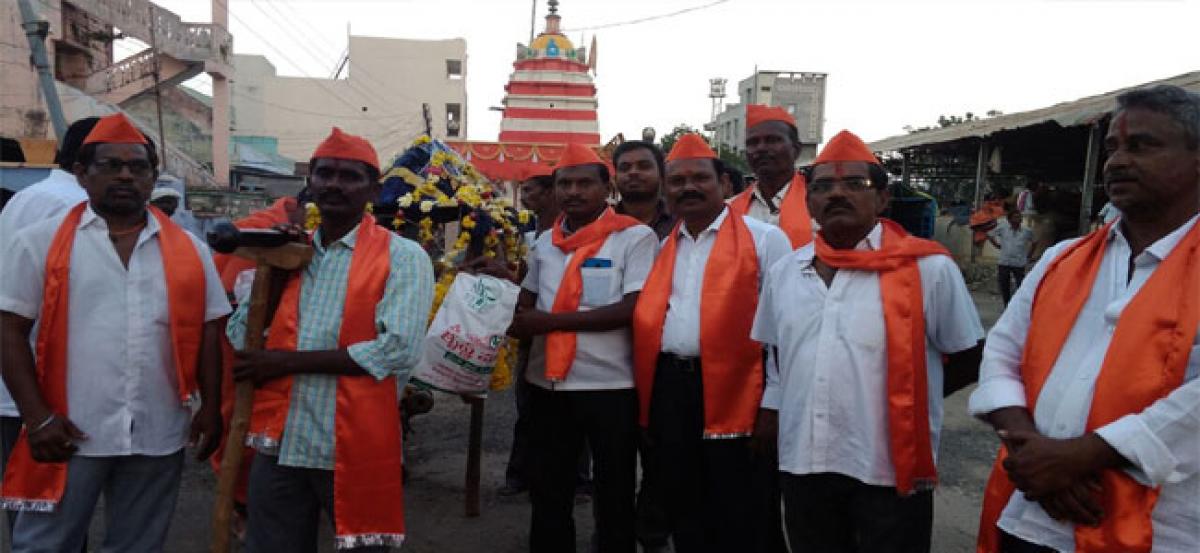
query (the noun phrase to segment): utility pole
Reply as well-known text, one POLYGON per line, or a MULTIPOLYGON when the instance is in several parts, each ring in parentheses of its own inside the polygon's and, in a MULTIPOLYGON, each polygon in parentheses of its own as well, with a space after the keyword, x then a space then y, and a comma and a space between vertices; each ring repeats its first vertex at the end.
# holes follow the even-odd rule
POLYGON ((161 151, 159 162, 161 169, 165 169, 167 154, 167 141, 163 116, 160 80, 161 66, 161 54, 157 49, 155 4, 148 2, 148 10, 150 22, 150 46, 153 56, 153 76, 159 140, 159 147, 161 151))
POLYGON ((39 76, 39 81, 56 136, 61 140, 64 136, 67 127, 55 83, 55 78, 51 72, 44 40, 48 37, 49 21, 39 20, 31 5, 29 0, 18 0, 22 23, 30 48, 33 61, 39 76))
POLYGON ((539 0, 531 0, 531 16, 530 35, 528 45, 528 47, 532 47, 532 44, 535 37, 537 2, 539 0))

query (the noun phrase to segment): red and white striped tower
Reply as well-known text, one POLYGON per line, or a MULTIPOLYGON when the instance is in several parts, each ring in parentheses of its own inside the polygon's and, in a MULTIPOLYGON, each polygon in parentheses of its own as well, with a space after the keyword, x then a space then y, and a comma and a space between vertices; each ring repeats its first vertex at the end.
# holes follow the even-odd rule
POLYGON ((499 141, 503 143, 579 144, 600 145, 601 139, 598 128, 596 90, 592 78, 595 67, 595 52, 589 60, 585 47, 576 48, 560 30, 561 17, 557 13, 558 0, 549 0, 549 13, 546 17, 546 29, 527 46, 519 44, 513 72, 507 85, 499 141))

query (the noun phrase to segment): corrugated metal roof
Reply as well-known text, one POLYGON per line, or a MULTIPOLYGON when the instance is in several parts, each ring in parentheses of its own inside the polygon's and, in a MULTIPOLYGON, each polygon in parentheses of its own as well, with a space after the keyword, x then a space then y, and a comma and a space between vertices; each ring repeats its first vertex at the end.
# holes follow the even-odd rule
POLYGON ((966 138, 984 137, 1003 131, 1027 127, 1051 121, 1065 127, 1087 124, 1103 116, 1113 108, 1116 97, 1127 90, 1161 84, 1175 85, 1200 94, 1200 70, 1165 79, 1151 82, 1030 111, 1003 115, 992 118, 974 121, 948 127, 895 136, 873 142, 869 145, 875 152, 896 151, 918 146, 951 142, 966 138))

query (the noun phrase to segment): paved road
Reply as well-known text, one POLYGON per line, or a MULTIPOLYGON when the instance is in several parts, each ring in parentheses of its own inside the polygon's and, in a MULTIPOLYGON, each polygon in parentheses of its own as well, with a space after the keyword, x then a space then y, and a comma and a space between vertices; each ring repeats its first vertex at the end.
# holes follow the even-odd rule
MULTIPOLYGON (((530 510, 527 497, 501 498, 495 492, 502 482, 515 412, 511 392, 501 392, 488 401, 483 454, 483 515, 471 520, 463 516, 463 484, 469 408, 453 397, 439 396, 435 411, 416 420, 416 432, 405 449, 411 476, 405 490, 409 540, 401 550, 407 553, 472 553, 476 552, 517 553, 527 551, 526 540, 530 510)), ((935 496, 934 552, 941 553, 961 553, 973 550, 981 494, 997 443, 986 426, 966 416, 967 389, 948 399, 939 463, 942 483, 935 496)), ((207 551, 211 507, 215 480, 206 466, 190 460, 185 470, 179 505, 176 511, 167 549, 168 553, 199 553, 207 551)), ((975 292, 975 298, 986 327, 990 327, 1001 311, 999 299, 992 292, 975 292)), ((580 551, 587 551, 586 543, 591 531, 590 505, 584 502, 576 507, 580 551)), ((99 523, 93 525, 92 535, 97 546, 103 538, 99 523)), ((327 535, 321 549, 323 553, 334 551, 327 535)))

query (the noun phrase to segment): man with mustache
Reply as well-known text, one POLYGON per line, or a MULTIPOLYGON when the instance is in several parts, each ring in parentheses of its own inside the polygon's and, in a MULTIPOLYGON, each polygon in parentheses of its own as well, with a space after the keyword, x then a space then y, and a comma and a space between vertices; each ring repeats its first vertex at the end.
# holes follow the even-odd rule
MULTIPOLYGON (((336 129, 318 146, 310 161, 309 190, 322 219, 311 239, 314 257, 304 269, 288 278, 268 332, 265 350, 238 353, 233 369, 235 380, 252 380, 257 387, 247 442, 256 449, 249 475, 247 552, 311 551, 315 548, 320 511, 324 510, 332 521, 338 550, 384 552, 403 543, 404 527, 401 474, 401 430, 397 410, 397 379, 404 380, 418 358, 433 294, 433 273, 428 255, 415 243, 378 226, 365 207, 380 193, 378 156, 368 141, 336 129)), ((233 347, 240 349, 244 344, 249 301, 231 316, 226 332, 233 347)))
POLYGON ((0 507, 22 511, 13 530, 13 551, 80 551, 97 501, 102 494, 109 514, 102 548, 108 551, 162 551, 179 490, 185 444, 195 444, 197 459, 206 459, 219 444, 222 428, 220 413, 220 321, 230 310, 207 247, 146 203, 156 178, 157 155, 150 144, 122 113, 101 118, 83 141, 72 170, 88 198, 61 215, 31 225, 15 235, 0 283, 0 336, 3 354, 3 375, 26 425, 9 461, 0 492, 0 507), (195 415, 191 411, 197 392, 200 400, 195 415), (36 346, 29 345, 36 321, 36 346))
POLYGON ((796 171, 796 163, 801 147, 794 118, 783 108, 752 104, 746 108, 746 158, 756 178, 755 184, 743 191, 730 201, 730 208, 736 213, 748 215, 762 221, 779 226, 789 238, 793 248, 798 248, 812 241, 812 224, 805 200, 806 189, 804 176, 796 171))
POLYGON ((942 397, 974 381, 983 329, 958 267, 943 246, 908 235, 897 223, 878 217, 889 201, 887 173, 864 143, 856 136, 844 130, 832 138, 815 161, 808 184, 807 205, 821 229, 812 242, 777 262, 766 276, 751 337, 775 348, 778 371, 769 372, 762 405, 779 413, 779 464, 786 527, 792 551, 883 553, 929 552, 932 522, 932 490, 938 480, 935 462, 942 417, 942 397), (950 357, 943 371, 943 355, 950 357))
POLYGON ((1200 223, 1200 95, 1165 85, 1120 94, 1105 139, 1104 177, 1109 197, 1122 215, 1115 221, 1083 237, 1054 245, 1036 264, 989 335, 979 387, 971 396, 970 412, 991 423, 1005 444, 988 485, 980 528, 979 551, 1016 553, 1064 551, 1187 552, 1200 551, 1200 398, 1200 223))
POLYGON ((637 399, 634 387, 629 325, 636 301, 658 248, 653 230, 630 217, 617 214, 606 203, 611 191, 609 168, 588 146, 569 144, 554 172, 556 198, 562 212, 549 232, 542 234, 533 248, 519 303, 509 333, 519 339, 532 339, 531 354, 525 377, 532 386, 529 405, 533 459, 531 498, 533 506, 529 549, 535 553, 557 553, 575 550, 574 505, 577 460, 585 439, 593 454, 597 550, 603 553, 634 552, 634 497, 637 444, 637 399))
POLYGON ((666 194, 671 210, 681 220, 668 236, 640 295, 633 319, 635 375, 640 406, 639 423, 648 432, 649 460, 644 479, 653 481, 657 497, 648 498, 662 505, 676 553, 740 551, 753 531, 751 475, 754 464, 749 442, 763 392, 763 347, 749 337, 761 278, 773 263, 792 251, 787 238, 777 227, 732 212, 724 203, 724 192, 729 184, 723 165, 699 134, 686 134, 678 140, 667 159, 666 194))
POLYGON ((669 213, 663 200, 662 183, 665 171, 662 151, 652 143, 634 140, 621 143, 613 152, 613 164, 615 168, 615 183, 621 198, 615 209, 618 214, 628 215, 651 227, 660 239, 664 238, 675 225, 675 218, 669 213))

